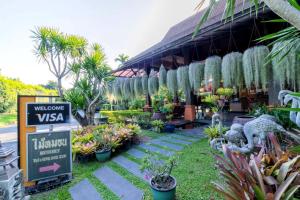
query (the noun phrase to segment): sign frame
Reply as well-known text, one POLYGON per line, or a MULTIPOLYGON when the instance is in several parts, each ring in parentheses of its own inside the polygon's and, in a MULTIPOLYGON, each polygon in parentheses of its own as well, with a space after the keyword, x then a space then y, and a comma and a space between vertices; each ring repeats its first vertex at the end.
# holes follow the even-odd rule
POLYGON ((60 130, 62 131, 58 131, 40 132, 35 132, 27 133, 26 136, 26 166, 27 168, 26 173, 26 177, 27 181, 37 181, 41 180, 48 179, 56 177, 65 175, 72 174, 73 170, 72 153, 72 139, 71 130, 60 130), (29 135, 37 135, 42 133, 47 134, 58 134, 62 132, 68 132, 69 136, 69 142, 70 150, 69 148, 70 156, 70 167, 69 172, 64 173, 57 175, 58 174, 54 175, 45 177, 38 179, 32 179, 30 180, 28 174, 29 176, 29 168, 28 163, 29 165, 28 158, 28 139, 29 135))
POLYGON ((53 125, 70 124, 71 122, 71 115, 72 117, 71 108, 71 103, 69 102, 61 102, 57 103, 47 102, 27 102, 26 105, 26 111, 25 109, 26 115, 26 126, 29 127, 40 126, 44 126, 48 125, 49 126, 53 125), (28 105, 32 104, 30 105, 39 104, 49 104, 47 105, 63 104, 68 105, 69 109, 69 122, 59 123, 50 123, 44 124, 32 125, 28 125, 28 105))

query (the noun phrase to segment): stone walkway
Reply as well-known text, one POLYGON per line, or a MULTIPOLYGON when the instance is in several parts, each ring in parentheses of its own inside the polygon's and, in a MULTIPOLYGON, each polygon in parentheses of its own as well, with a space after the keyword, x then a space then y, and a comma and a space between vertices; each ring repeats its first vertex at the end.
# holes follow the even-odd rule
MULTIPOLYGON (((138 145, 127 151, 129 155, 137 159, 141 159, 148 154, 145 152, 154 152, 167 157, 181 151, 184 147, 197 141, 204 137, 202 133, 203 128, 198 128, 194 129, 188 130, 183 130, 179 133, 171 134, 167 134, 164 136, 151 140, 146 143, 138 145)), ((122 200, 143 200, 143 191, 134 185, 112 169, 107 166, 102 166, 93 173, 93 175, 118 197, 122 200)), ((100 200, 105 199, 95 188, 88 180, 89 179, 84 179, 69 189, 69 192, 74 200, 82 200, 86 199, 93 200, 100 200)), ((146 181, 145 176, 140 170, 139 164, 130 160, 122 155, 113 158, 112 161, 129 172, 142 180, 146 181)))

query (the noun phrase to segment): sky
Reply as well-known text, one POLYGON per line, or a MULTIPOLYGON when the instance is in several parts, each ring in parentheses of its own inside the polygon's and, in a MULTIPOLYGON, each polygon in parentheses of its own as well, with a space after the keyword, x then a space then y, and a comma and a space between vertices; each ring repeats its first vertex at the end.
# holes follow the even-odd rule
POLYGON ((119 54, 123 53, 132 57, 160 41, 166 33, 170 27, 196 13, 195 8, 200 0, 0 0, 0 64, 1 74, 14 78, 18 78, 26 83, 33 84, 44 84, 50 80, 55 80, 55 77, 49 72, 46 64, 38 60, 33 52, 34 43, 31 37, 31 31, 40 26, 46 26, 58 28, 65 33, 79 35, 85 37, 91 44, 96 42, 102 45, 106 54, 108 63, 112 68, 116 68, 118 64, 113 61, 119 54))

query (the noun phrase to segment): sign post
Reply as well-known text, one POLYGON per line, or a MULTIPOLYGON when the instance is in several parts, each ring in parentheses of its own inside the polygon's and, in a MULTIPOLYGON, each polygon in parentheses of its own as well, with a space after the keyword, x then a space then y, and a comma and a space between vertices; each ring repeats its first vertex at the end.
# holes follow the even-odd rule
POLYGON ((71 173, 72 169, 71 143, 71 138, 70 131, 62 131, 58 132, 33 133, 27 134, 27 167, 28 165, 27 177, 29 181, 33 181, 48 178, 50 178, 61 175, 71 173))
POLYGON ((70 123, 71 113, 71 107, 70 103, 52 103, 53 96, 26 96, 18 95, 18 155, 20 156, 19 167, 24 173, 24 186, 28 193, 32 193, 53 187, 62 183, 70 181, 71 178, 72 168, 71 137, 70 130, 57 131, 53 131, 54 125, 70 123), (37 127, 41 125, 49 125, 49 131, 37 131, 37 127), (41 102, 35 102, 41 98, 49 99, 49 103, 41 102))

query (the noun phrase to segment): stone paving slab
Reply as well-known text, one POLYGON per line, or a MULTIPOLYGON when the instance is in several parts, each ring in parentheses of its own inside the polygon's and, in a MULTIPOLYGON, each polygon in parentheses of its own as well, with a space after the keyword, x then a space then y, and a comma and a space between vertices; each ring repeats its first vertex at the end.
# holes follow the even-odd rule
POLYGON ((141 159, 147 155, 146 153, 137 149, 133 148, 129 150, 125 153, 127 153, 132 156, 136 158, 141 159))
POLYGON ((179 134, 185 135, 193 137, 198 137, 196 138, 200 137, 200 138, 204 136, 203 133, 203 131, 204 127, 198 127, 200 128, 188 129, 183 129, 179 134))
POLYGON ((179 139, 168 136, 164 136, 160 138, 162 140, 171 142, 176 143, 182 145, 188 145, 193 143, 194 142, 179 139))
POLYGON ((176 138, 190 141, 194 142, 199 141, 200 138, 190 137, 185 135, 173 134, 169 136, 176 138))
POLYGON ((137 146, 140 147, 144 149, 149 151, 158 153, 168 157, 173 155, 174 153, 175 152, 168 151, 164 149, 154 146, 145 144, 141 144, 137 146))
POLYGON ((136 176, 144 180, 145 180, 145 175, 141 172, 139 164, 136 164, 138 163, 132 161, 121 155, 118 156, 112 159, 114 163, 115 162, 116 163, 130 172, 136 176))
POLYGON ((182 150, 184 147, 182 145, 178 145, 170 143, 163 141, 159 138, 160 139, 155 139, 150 141, 150 143, 165 147, 166 147, 173 150, 178 151, 182 150))
POLYGON ((85 179, 75 185, 69 189, 69 193, 70 193, 73 200, 103 200, 101 196, 94 187, 88 180, 89 179, 85 179))
POLYGON ((139 189, 134 186, 134 185, 114 171, 108 167, 105 166, 101 168, 94 172, 94 176, 96 177, 105 185, 115 194, 122 200, 139 200, 143 199, 143 192, 139 189))

